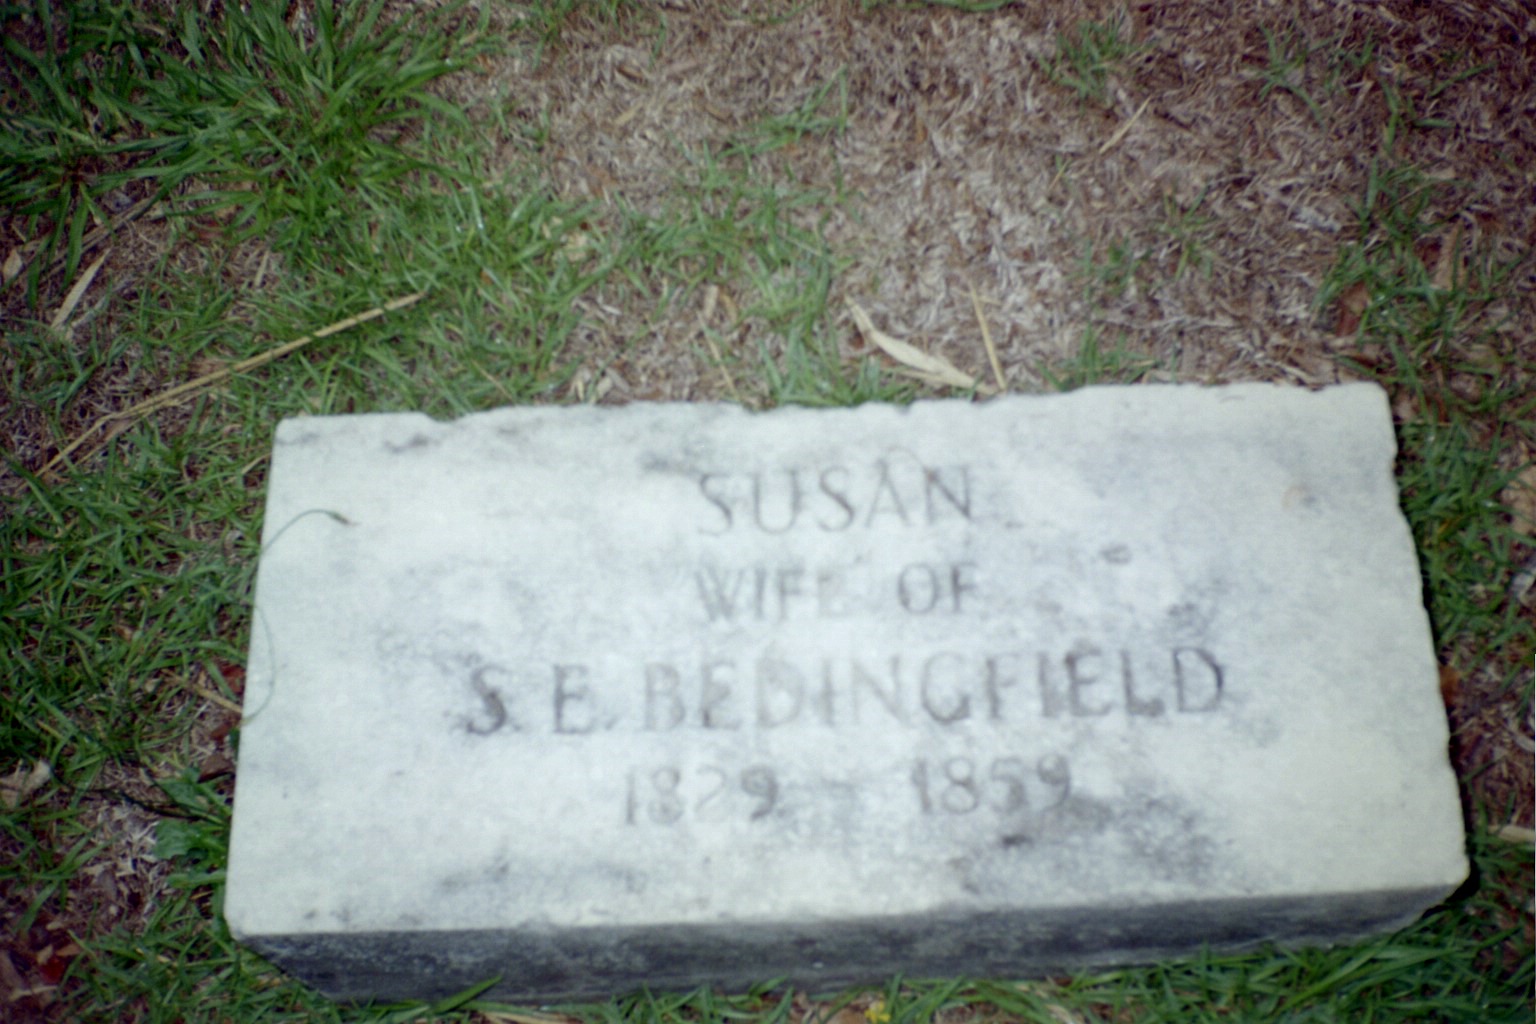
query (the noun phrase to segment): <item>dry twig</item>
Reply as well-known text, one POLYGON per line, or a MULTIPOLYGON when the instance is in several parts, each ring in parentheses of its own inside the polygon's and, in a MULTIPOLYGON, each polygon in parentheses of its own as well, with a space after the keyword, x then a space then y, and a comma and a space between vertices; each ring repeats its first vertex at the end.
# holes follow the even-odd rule
POLYGON ((1006 382, 994 342, 991 336, 989 326, 982 310, 979 297, 973 285, 968 282, 968 287, 975 315, 977 319, 990 364, 996 381, 997 391, 1006 393, 1007 387, 1006 382))
POLYGON ((992 393, 993 389, 960 370, 946 360, 927 353, 876 328, 866 311, 850 299, 848 306, 857 328, 864 337, 900 365, 897 372, 929 384, 992 393))
POLYGON ((1151 100, 1150 96, 1141 103, 1141 104, 1131 117, 1117 127, 1110 137, 1102 144, 1098 151, 1098 155, 1103 155, 1123 140, 1130 129, 1140 118, 1148 106, 1151 100))
POLYGON ((86 269, 67 294, 50 322, 50 327, 57 332, 64 328, 106 260, 108 253, 103 253, 86 269))
POLYGON ((106 414, 95 421, 79 436, 44 465, 41 473, 46 479, 59 464, 68 460, 75 452, 95 440, 82 456, 88 458, 134 421, 154 412, 180 403, 222 382, 233 375, 254 369, 287 355, 315 341, 354 327, 415 303, 425 296, 427 292, 418 292, 391 301, 362 313, 334 323, 316 331, 252 357, 167 389, 126 409, 106 414))
POLYGON ((710 284, 705 291, 704 307, 699 319, 698 332, 704 339, 729 393, 738 404, 744 404, 742 398, 726 365, 721 352, 710 330, 709 323, 715 311, 720 295, 719 287, 710 284))

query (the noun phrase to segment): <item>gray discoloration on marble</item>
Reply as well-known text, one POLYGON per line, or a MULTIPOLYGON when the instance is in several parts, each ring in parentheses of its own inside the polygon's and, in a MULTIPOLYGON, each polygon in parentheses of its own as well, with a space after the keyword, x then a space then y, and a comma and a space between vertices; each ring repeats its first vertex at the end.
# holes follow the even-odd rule
POLYGON ((1465 877, 1460 816, 1416 562, 1390 473, 1395 447, 1383 393, 1365 385, 1315 392, 1252 387, 1093 389, 1063 396, 756 414, 717 405, 506 409, 441 424, 415 414, 288 420, 276 436, 247 686, 226 913, 234 933, 330 994, 348 997, 438 996, 500 974, 497 997, 526 1000, 711 982, 736 987, 781 974, 814 985, 900 973, 1022 973, 1159 956, 1202 944, 1325 940, 1406 922, 1465 877))

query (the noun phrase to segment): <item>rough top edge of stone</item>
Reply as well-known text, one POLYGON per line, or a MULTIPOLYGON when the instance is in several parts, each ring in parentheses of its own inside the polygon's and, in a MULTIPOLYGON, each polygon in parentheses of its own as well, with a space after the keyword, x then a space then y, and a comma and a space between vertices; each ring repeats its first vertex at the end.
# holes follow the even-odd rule
POLYGON ((643 415, 701 413, 713 418, 781 418, 809 415, 824 418, 882 410, 886 415, 903 416, 935 408, 971 406, 980 414, 1009 405, 1136 404, 1174 400, 1191 405, 1236 401, 1275 401, 1285 403, 1371 403, 1377 405, 1390 422, 1390 404, 1384 388, 1373 382, 1347 382, 1316 389, 1266 382, 1242 382, 1218 385, 1188 383, 1118 384, 1092 385, 1066 392, 1032 393, 1009 393, 978 402, 965 398, 921 398, 910 403, 868 402, 850 406, 785 405, 757 410, 731 402, 637 401, 622 405, 525 404, 500 406, 443 419, 415 410, 296 416, 281 419, 278 429, 282 433, 285 426, 340 421, 393 421, 439 430, 465 425, 477 420, 512 417, 571 416, 614 418, 643 415))

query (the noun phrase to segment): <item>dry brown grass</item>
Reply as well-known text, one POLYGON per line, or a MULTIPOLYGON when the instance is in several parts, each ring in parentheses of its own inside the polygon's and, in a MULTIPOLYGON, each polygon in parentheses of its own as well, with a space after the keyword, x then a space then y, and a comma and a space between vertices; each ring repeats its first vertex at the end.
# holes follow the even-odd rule
MULTIPOLYGON (((1384 152, 1460 184, 1457 207, 1434 211, 1461 228, 1440 243, 1470 252, 1520 247, 1536 236, 1529 168, 1536 165, 1532 18, 1509 3, 1478 13, 1466 5, 1298 5, 1283 15, 1282 41, 1319 50, 1292 78, 1318 112, 1284 88, 1264 90, 1272 10, 1198 2, 1145 6, 1126 19, 1126 34, 1144 47, 1109 77, 1107 106, 1081 101, 1047 74, 1060 31, 1121 12, 1115 5, 1085 2, 1019 5, 982 18, 943 9, 857 11, 852 3, 743 5, 675 2, 667 5, 667 33, 654 55, 633 33, 573 23, 556 55, 539 65, 500 66, 471 88, 498 86, 516 98, 518 116, 549 119, 548 166, 567 195, 654 209, 687 173, 682 152, 723 148, 743 126, 797 108, 827 81, 847 76, 848 130, 831 145, 792 146, 771 156, 792 180, 831 190, 842 181, 858 198, 827 227, 834 248, 854 258, 833 298, 855 298, 898 336, 920 335, 958 366, 980 374, 986 367, 967 288, 980 291, 1012 386, 1039 386, 1036 367, 1070 354, 1088 323, 1098 323, 1184 380, 1281 379, 1316 385, 1340 379, 1338 315, 1314 306, 1324 280, 1354 228, 1370 162, 1384 152), (1146 256, 1142 271, 1116 292, 1085 298, 1085 287, 1117 243, 1146 256), (1393 117, 1387 90, 1422 119, 1444 120, 1446 130, 1407 132, 1390 148, 1381 141, 1393 117), (1492 67, 1447 88, 1444 83, 1473 59, 1492 67), (1341 58, 1369 46, 1379 59, 1364 71, 1341 58), (1175 230, 1182 215, 1195 226, 1187 239, 1175 230), (1331 83, 1318 69, 1336 63, 1331 83)), ((728 398, 685 343, 695 310, 684 310, 634 349, 624 326, 654 318, 654 304, 615 296, 590 309, 582 356, 632 366, 643 397, 728 398)), ((1530 303, 1534 286, 1528 272, 1519 297, 1530 303)))

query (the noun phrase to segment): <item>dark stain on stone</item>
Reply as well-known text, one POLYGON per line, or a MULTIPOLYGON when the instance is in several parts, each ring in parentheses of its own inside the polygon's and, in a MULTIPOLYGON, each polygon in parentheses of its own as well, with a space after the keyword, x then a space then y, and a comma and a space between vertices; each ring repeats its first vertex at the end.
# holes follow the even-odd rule
POLYGON ((390 442, 385 442, 385 447, 391 452, 397 454, 412 450, 433 447, 436 442, 425 434, 417 433, 406 441, 398 444, 390 442))
POLYGON ((1112 544, 1104 547, 1100 552, 1101 557, 1110 564, 1119 565, 1128 564, 1132 559, 1132 553, 1128 546, 1121 544, 1112 544))

